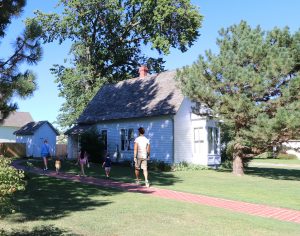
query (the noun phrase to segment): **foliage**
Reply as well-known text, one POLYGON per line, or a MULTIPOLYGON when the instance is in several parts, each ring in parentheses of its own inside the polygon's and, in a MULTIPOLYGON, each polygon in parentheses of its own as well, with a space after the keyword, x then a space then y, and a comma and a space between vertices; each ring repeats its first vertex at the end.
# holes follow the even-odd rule
POLYGON ((0 215, 4 214, 10 211, 13 211, 13 206, 12 199, 15 193, 15 192, 20 191, 25 189, 25 184, 23 180, 24 176, 24 172, 20 170, 16 170, 16 169, 10 166, 11 162, 8 158, 0 157, 0 215))
POLYGON ((255 158, 264 159, 273 158, 273 153, 271 152, 265 152, 260 154, 256 156, 255 157, 255 158))
POLYGON ((209 167, 200 165, 188 163, 186 162, 182 162, 174 164, 169 164, 163 161, 153 160, 149 162, 149 170, 154 171, 160 171, 164 172, 175 171, 189 171, 200 170, 209 169, 207 168, 209 167))
MULTIPOLYGON (((41 59, 42 52, 39 41, 39 36, 41 33, 41 28, 34 20, 26 24, 24 32, 19 36, 16 39, 14 43, 14 50, 12 54, 5 59, 0 58, 0 123, 8 116, 10 112, 15 111, 18 107, 16 103, 11 103, 11 98, 16 95, 25 98, 33 93, 36 88, 36 77, 32 71, 28 70, 24 72, 19 71, 20 66, 22 63, 35 64, 41 59)), ((19 16, 26 2, 25 0, 3 0, 0 4, 0 45, 2 40, 5 36, 5 31, 7 27, 11 22, 12 18, 19 16)))
POLYGON ((57 144, 67 144, 67 136, 63 134, 60 134, 57 138, 57 144))
POLYGON ((298 159, 296 155, 284 153, 279 153, 276 158, 278 159, 289 160, 297 160, 298 159))
POLYGON ((96 129, 92 129, 92 130, 87 131, 81 135, 80 140, 80 147, 88 153, 90 162, 101 163, 104 159, 105 152, 104 148, 104 143, 102 139, 102 137, 96 129))
POLYGON ((253 29, 243 20, 241 23, 219 31, 220 37, 216 40, 219 47, 218 55, 206 50, 206 56, 200 56, 198 61, 178 72, 178 79, 185 94, 193 100, 210 109, 210 115, 220 118, 232 133, 232 139, 230 147, 234 162, 233 172, 238 175, 243 174, 243 159, 266 151, 270 151, 279 146, 284 142, 299 135, 300 129, 300 98, 299 94, 300 84, 300 31, 291 34, 287 27, 283 29, 275 28, 270 31, 263 31, 259 26, 253 29))
POLYGON ((202 170, 206 170, 209 168, 206 166, 200 165, 188 163, 186 162, 181 162, 177 164, 173 164, 172 166, 172 170, 175 171, 187 171, 202 170))
POLYGON ((171 165, 165 162, 156 160, 152 160, 148 163, 149 167, 149 170, 156 171, 171 171, 172 167, 171 165))
POLYGON ((60 0, 58 4, 64 8, 61 15, 55 13, 47 14, 37 10, 35 19, 28 19, 27 22, 36 21, 42 26, 43 30, 42 38, 46 44, 57 40, 61 43, 68 39, 73 41, 70 53, 72 54, 71 67, 60 65, 54 65, 52 71, 56 78, 61 97, 67 99, 62 107, 58 118, 60 126, 64 127, 72 125, 90 100, 103 84, 115 82, 138 76, 137 69, 139 65, 146 64, 152 73, 164 70, 164 62, 161 55, 169 53, 171 47, 180 49, 183 53, 190 47, 199 35, 202 18, 197 8, 191 4, 189 0, 162 0, 156 1, 148 0, 60 0), (153 58, 142 54, 142 50, 145 44, 158 52, 161 57, 153 58))
POLYGON ((221 167, 221 169, 227 169, 231 170, 232 168, 232 160, 227 160, 229 159, 225 160, 226 161, 222 162, 221 167))

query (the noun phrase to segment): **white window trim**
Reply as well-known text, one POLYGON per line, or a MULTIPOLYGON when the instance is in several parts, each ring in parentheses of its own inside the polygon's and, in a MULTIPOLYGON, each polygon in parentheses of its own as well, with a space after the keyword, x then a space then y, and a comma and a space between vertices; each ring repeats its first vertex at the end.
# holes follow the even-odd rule
MULTIPOLYGON (((131 149, 130 146, 129 141, 130 141, 128 136, 129 134, 129 130, 132 130, 133 132, 133 137, 134 137, 134 132, 134 128, 120 128, 120 151, 124 152, 129 151, 133 151, 133 146, 131 149), (124 145, 124 149, 122 149, 122 130, 126 131, 124 133, 125 138, 124 145)), ((134 140, 134 138, 133 138, 131 139, 132 143, 134 140)))

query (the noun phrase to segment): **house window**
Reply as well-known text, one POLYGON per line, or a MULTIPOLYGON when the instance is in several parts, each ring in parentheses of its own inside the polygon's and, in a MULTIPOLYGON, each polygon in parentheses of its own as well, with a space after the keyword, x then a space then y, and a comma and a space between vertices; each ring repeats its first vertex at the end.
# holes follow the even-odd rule
POLYGON ((200 148, 202 142, 203 144, 203 140, 201 140, 201 133, 203 128, 194 128, 194 153, 200 153, 200 148))
POLYGON ((134 129, 130 128, 131 129, 121 129, 121 151, 129 150, 133 150, 134 134, 134 129))
POLYGON ((219 135, 219 131, 217 127, 208 127, 208 153, 211 154, 218 154, 219 135))
POLYGON ((128 150, 133 150, 134 148, 134 128, 133 130, 132 128, 128 130, 128 150))

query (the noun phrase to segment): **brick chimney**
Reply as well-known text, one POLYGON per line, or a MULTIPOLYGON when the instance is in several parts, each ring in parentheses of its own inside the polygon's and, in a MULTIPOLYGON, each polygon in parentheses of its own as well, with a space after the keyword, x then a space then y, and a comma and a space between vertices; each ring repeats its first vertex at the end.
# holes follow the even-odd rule
POLYGON ((148 73, 148 69, 146 65, 142 65, 139 69, 139 77, 142 78, 146 77, 148 73))

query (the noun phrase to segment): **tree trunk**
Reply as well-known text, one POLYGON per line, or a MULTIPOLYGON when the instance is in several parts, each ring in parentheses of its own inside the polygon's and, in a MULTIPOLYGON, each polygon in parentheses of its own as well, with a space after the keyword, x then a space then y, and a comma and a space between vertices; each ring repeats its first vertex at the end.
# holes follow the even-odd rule
POLYGON ((239 176, 245 175, 244 174, 244 170, 242 158, 242 149, 240 148, 240 144, 236 144, 234 148, 233 159, 233 174, 239 176))

